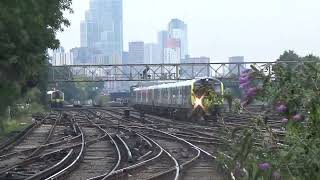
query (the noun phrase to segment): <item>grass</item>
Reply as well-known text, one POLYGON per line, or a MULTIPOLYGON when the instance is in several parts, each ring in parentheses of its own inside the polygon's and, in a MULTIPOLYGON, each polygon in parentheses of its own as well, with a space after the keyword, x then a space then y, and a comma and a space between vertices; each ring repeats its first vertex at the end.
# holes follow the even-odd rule
POLYGON ((35 103, 32 103, 30 107, 27 109, 18 109, 18 113, 14 116, 17 116, 15 117, 10 120, 5 120, 8 119, 4 117, 0 117, 0 123, 2 122, 2 124, 0 124, 0 142, 1 141, 5 138, 9 136, 15 131, 17 131, 21 130, 31 124, 31 114, 33 114, 37 112, 43 112, 45 111, 43 106, 39 104, 35 103))
POLYGON ((2 121, 3 123, 3 130, 0 130, 0 141, 7 137, 14 132, 17 131, 21 130, 26 127, 31 123, 31 118, 20 118, 22 117, 14 119, 7 121, 2 121))

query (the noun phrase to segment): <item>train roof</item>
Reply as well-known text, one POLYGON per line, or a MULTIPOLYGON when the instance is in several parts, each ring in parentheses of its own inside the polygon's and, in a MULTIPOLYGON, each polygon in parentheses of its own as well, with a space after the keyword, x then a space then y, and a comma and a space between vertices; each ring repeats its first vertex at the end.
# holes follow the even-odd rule
POLYGON ((59 90, 50 90, 52 91, 47 91, 47 94, 50 95, 56 92, 62 93, 63 95, 63 92, 59 90))
POLYGON ((156 89, 169 88, 176 87, 189 86, 196 82, 197 81, 203 79, 210 79, 215 81, 219 81, 217 82, 221 83, 221 81, 217 79, 213 78, 206 77, 204 78, 199 78, 190 80, 182 81, 174 83, 169 83, 157 85, 141 87, 134 88, 134 90, 143 90, 156 89))

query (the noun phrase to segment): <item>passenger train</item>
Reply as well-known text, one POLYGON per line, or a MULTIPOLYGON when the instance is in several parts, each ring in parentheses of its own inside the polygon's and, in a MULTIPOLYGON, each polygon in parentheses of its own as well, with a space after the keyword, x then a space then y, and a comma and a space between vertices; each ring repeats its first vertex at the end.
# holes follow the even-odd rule
POLYGON ((64 94, 63 92, 58 90, 53 90, 55 91, 48 91, 47 94, 49 95, 49 99, 51 108, 61 108, 63 107, 64 99, 64 94))
POLYGON ((206 119, 208 116, 215 115, 219 114, 221 109, 223 105, 223 99, 224 85, 220 80, 212 78, 201 78, 185 81, 158 85, 142 87, 132 87, 130 94, 130 104, 136 109, 141 111, 154 113, 161 114, 171 114, 180 119, 197 119, 202 118, 206 119))

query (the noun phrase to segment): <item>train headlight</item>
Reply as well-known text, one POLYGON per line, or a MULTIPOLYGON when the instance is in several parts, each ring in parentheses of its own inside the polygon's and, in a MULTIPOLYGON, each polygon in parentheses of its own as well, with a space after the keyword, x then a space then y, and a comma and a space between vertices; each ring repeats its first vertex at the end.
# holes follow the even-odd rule
POLYGON ((195 101, 194 108, 195 109, 200 106, 201 108, 205 108, 203 106, 203 100, 204 96, 203 96, 200 98, 196 97, 195 101))

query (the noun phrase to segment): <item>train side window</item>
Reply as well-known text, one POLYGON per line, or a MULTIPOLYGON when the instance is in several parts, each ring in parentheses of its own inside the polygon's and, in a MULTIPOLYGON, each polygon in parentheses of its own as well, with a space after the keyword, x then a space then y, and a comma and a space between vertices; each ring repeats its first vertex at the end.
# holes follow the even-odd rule
POLYGON ((154 99, 155 89, 151 89, 151 101, 154 105, 154 99))
POLYGON ((144 102, 143 101, 143 90, 138 91, 141 93, 139 93, 140 95, 140 103, 144 102))
POLYGON ((187 105, 191 104, 191 97, 192 95, 191 90, 191 86, 186 86, 186 103, 187 105))
POLYGON ((175 92, 174 93, 174 104, 178 104, 178 87, 176 87, 178 86, 174 87, 175 92))
POLYGON ((187 103, 188 93, 187 95, 188 91, 188 86, 183 86, 182 98, 183 100, 183 105, 186 105, 187 103))
POLYGON ((171 93, 171 88, 168 88, 168 104, 171 104, 171 98, 172 100, 171 93))
POLYGON ((178 104, 181 105, 182 103, 182 98, 181 95, 182 97, 181 91, 181 87, 177 87, 178 89, 178 104))
POLYGON ((146 89, 145 92, 145 103, 148 103, 149 101, 149 89, 146 89))
POLYGON ((136 91, 134 92, 135 96, 134 94, 135 102, 136 104, 138 101, 138 92, 136 91))
POLYGON ((160 89, 162 88, 158 89, 158 94, 159 92, 158 99, 158 104, 161 104, 162 94, 162 89, 160 89))

